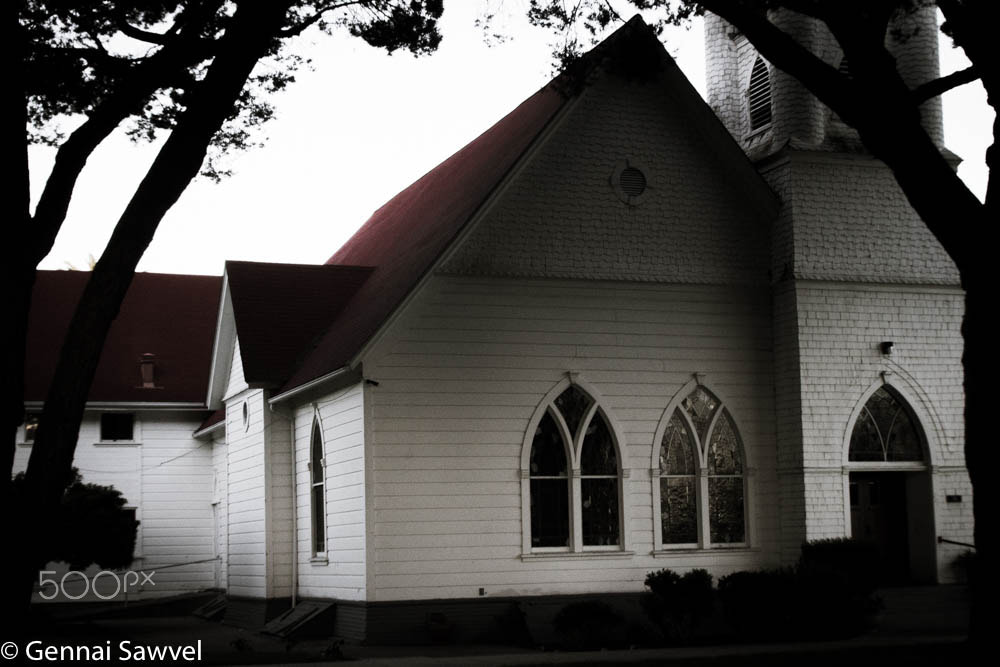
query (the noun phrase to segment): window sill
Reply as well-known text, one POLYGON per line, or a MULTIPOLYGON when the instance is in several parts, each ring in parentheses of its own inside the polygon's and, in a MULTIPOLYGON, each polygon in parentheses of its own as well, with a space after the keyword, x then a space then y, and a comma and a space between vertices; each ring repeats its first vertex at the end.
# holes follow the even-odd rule
POLYGON ((325 566, 329 564, 329 559, 325 556, 316 555, 318 556, 312 556, 309 561, 311 565, 320 566, 325 566))
POLYGON ((18 442, 16 443, 18 447, 31 447, 33 444, 33 442, 18 442))
POLYGON ((630 551, 603 551, 598 550, 594 551, 566 552, 550 552, 524 553, 520 555, 521 561, 558 561, 583 560, 624 559, 628 559, 634 556, 634 552, 630 551))
POLYGON ((711 554, 726 553, 753 553, 761 551, 759 547, 751 547, 745 544, 732 545, 734 546, 718 545, 714 545, 707 547, 688 547, 666 548, 655 550, 651 553, 654 558, 666 558, 678 555, 703 554, 707 555, 711 554))
POLYGON ((98 446, 102 447, 107 446, 142 446, 142 441, 122 440, 119 441, 101 441, 93 442, 94 446, 98 446))

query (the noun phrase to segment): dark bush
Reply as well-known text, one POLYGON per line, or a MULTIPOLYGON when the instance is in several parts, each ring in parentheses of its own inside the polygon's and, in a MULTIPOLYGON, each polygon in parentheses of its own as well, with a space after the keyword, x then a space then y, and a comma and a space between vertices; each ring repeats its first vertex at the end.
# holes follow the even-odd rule
POLYGON ((695 569, 681 575, 665 568, 648 574, 644 583, 651 591, 641 599, 643 609, 647 616, 660 631, 664 639, 672 643, 687 642, 693 639, 705 620, 713 614, 715 601, 711 575, 705 569, 695 569))
POLYGON ((798 569, 805 576, 817 576, 825 579, 836 580, 851 590, 852 594, 863 596, 871 595, 879 585, 878 576, 880 558, 877 546, 873 542, 850 538, 835 538, 807 542, 802 545, 798 569))
POLYGON ((799 596, 795 570, 791 568, 735 572, 719 579, 718 592, 726 620, 737 636, 743 639, 756 641, 785 639, 794 636, 798 630, 799 596))
MULTIPOLYGON (((55 524, 52 530, 45 531, 46 542, 40 548, 42 560, 38 565, 41 569, 49 561, 66 561, 72 570, 82 570, 95 563, 102 568, 110 570, 125 568, 132 563, 138 523, 134 518, 134 513, 123 509, 128 502, 115 487, 84 483, 77 469, 73 468, 54 520, 55 524)), ((23 495, 24 473, 19 473, 13 480, 15 495, 23 495)))
POLYGON ((593 600, 570 603, 561 609, 553 620, 553 626, 563 647, 569 650, 596 650, 604 648, 616 648, 625 644, 623 633, 623 620, 621 615, 604 602, 593 600))

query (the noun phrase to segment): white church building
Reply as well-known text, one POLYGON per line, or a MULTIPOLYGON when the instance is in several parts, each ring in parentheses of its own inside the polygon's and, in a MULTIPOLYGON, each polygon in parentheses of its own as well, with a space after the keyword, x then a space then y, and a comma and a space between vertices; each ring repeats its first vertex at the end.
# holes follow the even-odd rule
MULTIPOLYGON (((137 553, 145 569, 172 564, 150 594, 217 588, 228 594, 227 621, 258 627, 293 604, 322 599, 335 606, 332 634, 373 641, 423 632, 428 613, 438 612, 458 625, 493 617, 512 601, 543 601, 583 594, 636 594, 650 570, 705 568, 714 575, 795 562, 802 541, 854 535, 876 541, 887 581, 948 582, 961 548, 937 540, 972 541, 972 496, 964 459, 961 319, 964 299, 956 267, 905 200, 887 167, 866 153, 850 129, 719 20, 707 18, 708 102, 703 101, 642 21, 634 18, 588 56, 579 71, 561 75, 461 150, 386 203, 324 266, 228 262, 223 277, 199 279, 198 331, 169 336, 126 303, 119 324, 141 341, 185 340, 198 352, 189 358, 136 344, 114 370, 124 374, 120 392, 92 397, 76 457, 85 479, 121 487, 141 522, 137 553), (182 380, 196 383, 181 396, 166 395, 182 380)), ((914 84, 937 74, 937 31, 933 24, 905 44, 904 73, 914 84)), ((849 70, 832 38, 805 26, 802 39, 834 67, 849 70)), ((170 308, 195 308, 159 282, 194 278, 145 275, 132 288, 173 295, 170 308)), ((927 131, 942 143, 940 102, 925 109, 927 131)), ((22 467, 31 448, 28 442, 17 450, 22 467)))

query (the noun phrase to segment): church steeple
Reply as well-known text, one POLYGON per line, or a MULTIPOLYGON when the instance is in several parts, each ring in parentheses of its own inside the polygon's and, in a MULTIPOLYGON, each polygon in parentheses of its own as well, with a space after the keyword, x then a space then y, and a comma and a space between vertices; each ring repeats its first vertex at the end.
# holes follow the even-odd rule
MULTIPOLYGON (((705 19, 706 61, 708 101, 730 132, 753 157, 762 157, 785 145, 796 148, 856 152, 862 150, 856 135, 842 121, 792 77, 774 67, 763 58, 749 41, 732 26, 710 13, 705 19)), ((929 7, 900 18, 887 38, 886 46, 895 57, 904 80, 911 88, 938 77, 938 32, 934 7, 929 7)), ((774 13, 771 17, 775 24, 834 68, 848 72, 850 68, 835 38, 821 21, 785 10, 774 13)), ((935 98, 922 106, 924 124, 932 139, 940 146, 943 142, 942 116, 940 98, 935 98)))

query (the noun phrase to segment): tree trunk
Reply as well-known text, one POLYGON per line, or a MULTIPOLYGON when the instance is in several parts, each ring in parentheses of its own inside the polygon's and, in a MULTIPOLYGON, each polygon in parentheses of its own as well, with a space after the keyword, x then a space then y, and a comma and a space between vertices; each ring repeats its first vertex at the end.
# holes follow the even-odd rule
POLYGON ((963 322, 964 350, 963 356, 965 399, 965 443, 966 463, 973 489, 974 538, 976 549, 971 575, 970 641, 981 646, 992 639, 993 606, 997 599, 997 574, 994 562, 996 551, 996 528, 993 515, 997 500, 997 484, 991 474, 997 470, 997 448, 988 429, 989 414, 993 407, 987 398, 991 392, 988 364, 990 337, 986 329, 993 307, 989 283, 985 283, 984 268, 967 271, 964 282, 966 290, 966 310, 963 322))
POLYGON ((46 529, 68 481, 86 401, 106 337, 134 274, 135 267, 153 236, 159 222, 197 174, 211 139, 231 112, 243 86, 259 59, 267 53, 284 21, 287 2, 241 3, 220 43, 219 52, 178 123, 131 199, 89 280, 72 319, 49 390, 29 462, 15 541, 24 547, 16 550, 13 589, 4 595, 4 605, 14 618, 23 617, 39 562, 44 561, 42 547, 46 529))

